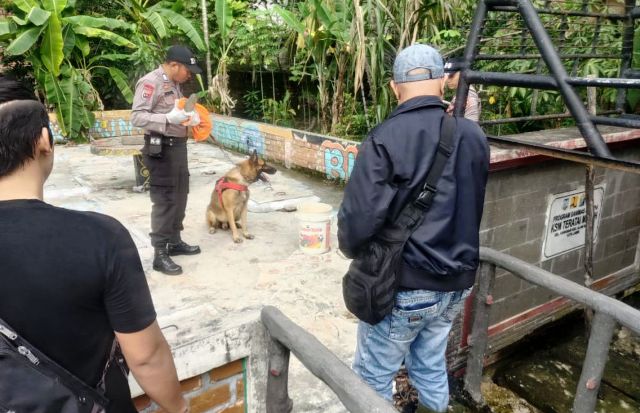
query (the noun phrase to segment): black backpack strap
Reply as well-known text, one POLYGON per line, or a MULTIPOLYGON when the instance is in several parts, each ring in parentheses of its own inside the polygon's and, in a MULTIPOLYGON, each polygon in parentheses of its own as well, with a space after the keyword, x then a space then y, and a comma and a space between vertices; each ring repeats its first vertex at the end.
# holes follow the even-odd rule
POLYGON ((0 318, 0 337, 16 348, 16 351, 30 361, 35 367, 47 372, 46 374, 53 374, 59 382, 63 383, 67 388, 72 390, 79 398, 85 398, 89 397, 99 405, 93 405, 92 410, 97 413, 104 411, 109 402, 102 392, 90 386, 63 367, 58 364, 22 337, 6 322, 0 318))
POLYGON ((441 176, 445 166, 453 150, 454 142, 454 135, 457 121, 455 117, 444 114, 441 123, 440 136, 436 153, 434 160, 430 167, 422 189, 413 202, 405 206, 394 223, 400 227, 413 229, 417 227, 422 220, 426 211, 431 207, 434 198, 437 192, 437 184, 441 176))
POLYGON ((97 390, 104 394, 106 393, 106 378, 109 368, 115 363, 118 367, 122 374, 127 378, 129 371, 121 351, 120 346, 118 340, 114 337, 108 359, 105 365, 100 379, 96 387, 97 390))

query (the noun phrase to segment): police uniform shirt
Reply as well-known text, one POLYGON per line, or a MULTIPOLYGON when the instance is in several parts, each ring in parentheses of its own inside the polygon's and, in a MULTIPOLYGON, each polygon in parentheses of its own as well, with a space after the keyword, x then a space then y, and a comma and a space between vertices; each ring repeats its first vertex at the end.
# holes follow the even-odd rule
POLYGON ((174 107, 175 101, 183 96, 179 84, 171 81, 164 71, 161 65, 157 69, 142 77, 137 83, 132 108, 132 123, 136 126, 144 129, 145 133, 154 132, 173 137, 187 137, 187 126, 170 124, 166 119, 165 115, 171 111, 174 107))

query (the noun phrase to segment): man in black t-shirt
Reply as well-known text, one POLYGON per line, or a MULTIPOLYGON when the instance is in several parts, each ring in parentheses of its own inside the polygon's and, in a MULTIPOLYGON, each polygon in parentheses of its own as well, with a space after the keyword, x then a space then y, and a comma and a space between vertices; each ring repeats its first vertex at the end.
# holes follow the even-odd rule
MULTIPOLYGON (((181 393, 170 349, 156 321, 156 315, 138 253, 128 231, 115 219, 97 213, 73 211, 55 207, 43 202, 43 186, 52 169, 54 148, 47 113, 43 105, 36 101, 34 95, 14 81, 0 77, 0 317, 34 346, 92 387, 97 385, 108 357, 115 333, 132 373, 146 394, 169 413, 188 412, 189 408, 181 393)), ((127 379, 116 366, 106 374, 106 395, 110 400, 107 413, 132 413, 136 411, 131 401, 127 379)))

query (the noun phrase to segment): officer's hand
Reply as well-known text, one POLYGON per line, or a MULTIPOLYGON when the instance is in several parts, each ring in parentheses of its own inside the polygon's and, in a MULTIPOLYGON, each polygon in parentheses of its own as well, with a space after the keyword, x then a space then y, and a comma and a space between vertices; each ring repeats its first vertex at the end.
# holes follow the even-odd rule
POLYGON ((186 126, 195 126, 199 125, 201 120, 199 115, 197 111, 193 111, 191 112, 186 112, 186 114, 191 117, 190 118, 187 122, 183 123, 186 126))
POLYGON ((176 100, 176 104, 174 107, 170 112, 166 114, 167 121, 172 124, 180 125, 181 124, 189 119, 189 115, 183 110, 185 109, 179 109, 177 106, 177 102, 176 100))

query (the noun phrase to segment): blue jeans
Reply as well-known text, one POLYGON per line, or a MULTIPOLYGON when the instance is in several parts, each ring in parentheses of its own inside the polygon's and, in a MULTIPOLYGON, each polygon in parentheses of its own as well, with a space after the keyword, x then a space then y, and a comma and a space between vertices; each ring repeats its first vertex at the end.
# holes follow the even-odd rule
POLYGON ((360 321, 358 325, 357 346, 352 368, 362 379, 387 400, 392 400, 392 381, 404 360, 412 385, 417 389, 420 403, 437 412, 445 412, 448 406, 449 394, 445 355, 449 333, 454 319, 461 309, 465 298, 470 294, 471 288, 462 291, 444 292, 423 290, 403 291, 397 293, 395 305, 391 313, 375 326, 360 321))

